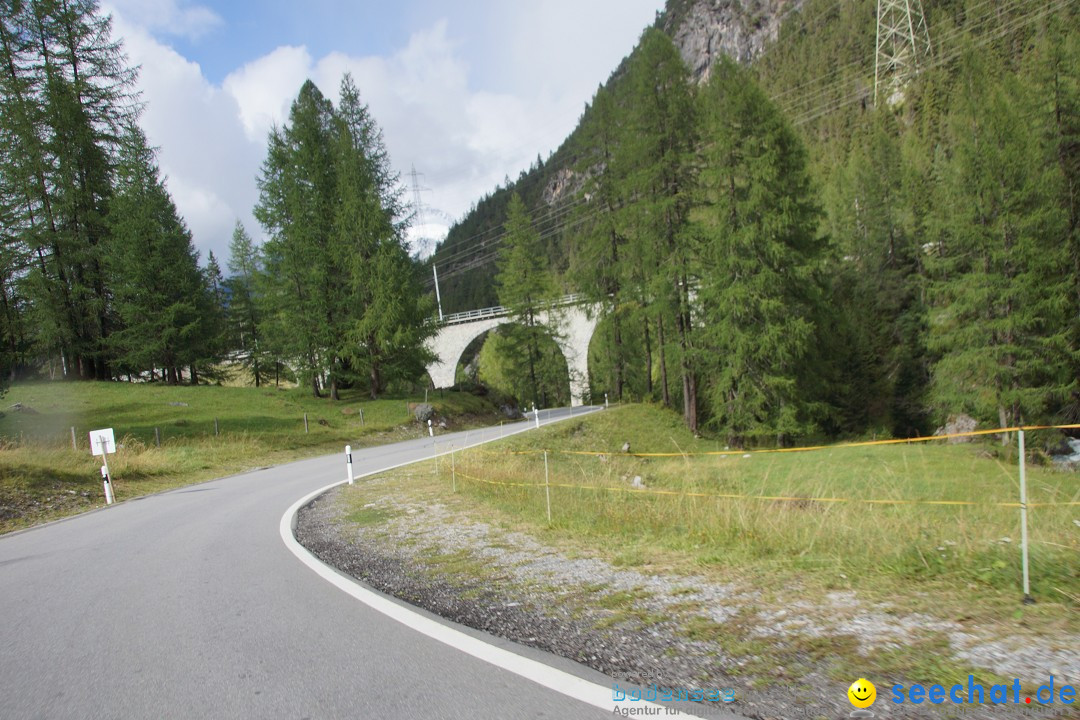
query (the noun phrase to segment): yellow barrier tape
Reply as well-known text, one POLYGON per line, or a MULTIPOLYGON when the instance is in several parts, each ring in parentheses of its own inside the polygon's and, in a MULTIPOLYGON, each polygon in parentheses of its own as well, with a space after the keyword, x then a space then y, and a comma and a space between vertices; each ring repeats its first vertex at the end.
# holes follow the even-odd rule
MULTIPOLYGON (((972 501, 863 499, 789 496, 769 496, 738 494, 705 493, 643 488, 629 488, 609 486, 581 485, 562 483, 515 483, 483 479, 457 471, 457 476, 473 481, 495 486, 524 487, 539 489, 544 487, 658 495, 727 499, 742 499, 790 502, 839 503, 856 503, 889 505, 989 506, 994 507, 1021 508, 1021 504, 1016 502, 982 503, 972 501)), ((1027 503, 1028 508, 1043 507, 1080 506, 1080 501, 1059 503, 1027 503)))
MULTIPOLYGON (((841 449, 938 441, 966 437, 972 437, 1024 431, 1063 429, 1080 429, 1080 424, 1066 424, 1045 426, 1022 426, 910 438, 854 442, 824 445, 754 450, 733 450, 693 452, 643 453, 612 451, 587 451, 553 450, 546 451, 567 455, 598 456, 649 457, 726 456, 732 455, 793 453, 834 449, 841 449)), ((546 450, 530 450, 493 452, 473 448, 470 452, 492 455, 531 455, 542 454, 546 450)))

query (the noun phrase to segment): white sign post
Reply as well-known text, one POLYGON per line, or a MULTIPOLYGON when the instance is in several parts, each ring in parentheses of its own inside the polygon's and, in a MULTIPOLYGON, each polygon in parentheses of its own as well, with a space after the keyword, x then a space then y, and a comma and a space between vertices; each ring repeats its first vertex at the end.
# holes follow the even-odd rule
POLYGON ((108 466, 107 455, 116 451, 113 428, 89 431, 90 446, 93 456, 101 455, 103 460, 102 474, 104 479, 104 488, 107 505, 111 505, 116 499, 111 484, 111 476, 108 466))
POLYGON ((352 460, 351 445, 346 445, 345 449, 347 469, 348 484, 353 486, 354 482, 353 465, 352 460))

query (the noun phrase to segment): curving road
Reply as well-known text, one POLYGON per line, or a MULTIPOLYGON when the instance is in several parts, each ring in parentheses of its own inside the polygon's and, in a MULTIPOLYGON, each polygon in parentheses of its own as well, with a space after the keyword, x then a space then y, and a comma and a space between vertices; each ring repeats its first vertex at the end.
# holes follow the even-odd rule
MULTIPOLYGON (((242 474, 132 501, 0 538, 0 718, 612 718, 612 703, 604 710, 596 700, 609 697, 611 679, 566 660, 458 627, 453 633, 512 651, 528 667, 547 667, 556 687, 564 679, 588 689, 591 705, 526 678, 533 670, 507 671, 398 622, 348 593, 347 582, 322 566, 322 577, 291 551, 280 533, 284 513, 299 499, 344 478, 343 456, 335 455, 242 474)), ((353 452, 357 475, 432 456, 432 441, 427 438, 353 452)), ((530 426, 524 424, 469 432, 469 444, 530 426)), ((565 418, 570 410, 541 411, 542 423, 565 418)), ((464 443, 465 433, 438 437, 439 444, 464 443)), ((379 595, 409 618, 417 614, 379 595)))

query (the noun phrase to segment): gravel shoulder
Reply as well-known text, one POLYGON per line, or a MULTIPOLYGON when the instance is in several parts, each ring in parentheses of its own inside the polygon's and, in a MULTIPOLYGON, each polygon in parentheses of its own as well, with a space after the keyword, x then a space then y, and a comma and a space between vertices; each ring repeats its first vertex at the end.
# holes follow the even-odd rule
POLYGON ((469 509, 468 503, 415 490, 412 480, 421 470, 404 469, 331 490, 300 510, 296 538, 323 561, 384 592, 465 625, 578 661, 624 684, 693 689, 734 688, 737 700, 722 707, 757 719, 846 717, 852 709, 846 698, 846 687, 861 675, 876 680, 881 700, 872 708, 879 716, 949 718, 1076 717, 1044 708, 1012 705, 899 705, 886 701, 889 687, 910 677, 905 671, 914 656, 931 660, 912 681, 934 680, 935 665, 954 674, 971 669, 988 688, 997 679, 1019 678, 1031 692, 1053 675, 1058 684, 1080 685, 1080 637, 1068 634, 1046 642, 1027 635, 1004 636, 924 614, 900 611, 886 603, 870 603, 848 589, 808 597, 795 588, 765 591, 739 578, 729 582, 649 568, 616 567, 609 559, 579 549, 551 546, 532 534, 469 509))

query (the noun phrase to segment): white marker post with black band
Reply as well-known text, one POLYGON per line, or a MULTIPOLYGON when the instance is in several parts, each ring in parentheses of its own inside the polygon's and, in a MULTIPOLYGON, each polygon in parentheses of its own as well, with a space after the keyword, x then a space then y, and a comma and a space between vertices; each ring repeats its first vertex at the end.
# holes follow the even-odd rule
POLYGON ((347 471, 348 485, 354 485, 354 476, 351 449, 351 445, 346 445, 345 448, 347 471))
POLYGON ((111 505, 115 500, 115 495, 111 483, 111 476, 108 466, 107 455, 116 451, 113 428, 89 431, 90 448, 93 455, 101 455, 103 460, 102 472, 104 489, 107 505, 111 505))

